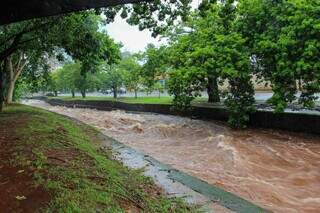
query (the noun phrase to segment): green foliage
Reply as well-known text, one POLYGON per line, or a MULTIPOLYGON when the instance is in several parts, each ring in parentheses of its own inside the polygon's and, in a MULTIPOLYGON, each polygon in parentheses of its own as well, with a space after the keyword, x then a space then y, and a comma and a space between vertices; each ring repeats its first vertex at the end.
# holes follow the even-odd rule
MULTIPOLYGON (((254 111, 253 86, 251 79, 253 75, 262 80, 270 82, 274 95, 268 102, 273 106, 276 112, 283 112, 289 103, 296 102, 308 108, 313 107, 317 98, 316 94, 320 92, 320 2, 316 0, 242 0, 238 1, 232 0, 221 1, 203 0, 197 10, 190 12, 190 0, 161 0, 146 2, 103 9, 107 22, 111 22, 118 13, 131 24, 138 25, 140 29, 150 29, 155 37, 161 33, 169 38, 169 45, 158 48, 150 44, 144 53, 137 55, 127 55, 120 60, 119 46, 98 27, 104 21, 92 11, 37 20, 32 20, 0 27, 0 68, 4 67, 3 59, 9 54, 16 58, 17 50, 24 51, 30 60, 26 68, 31 76, 42 76, 40 86, 45 82, 47 70, 44 56, 61 55, 65 52, 81 64, 72 84, 67 73, 60 77, 64 82, 57 82, 57 76, 52 75, 50 86, 52 91, 79 89, 83 94, 87 90, 112 89, 116 98, 119 88, 125 86, 128 90, 137 92, 143 84, 149 93, 156 89, 161 92, 163 89, 157 80, 169 78, 169 93, 173 95, 173 102, 176 110, 189 110, 191 103, 205 89, 219 101, 219 84, 228 83, 228 90, 225 94, 225 104, 230 110, 230 125, 237 128, 245 127, 249 120, 250 113, 254 111), (38 69, 42 74, 38 75, 38 69)), ((31 77, 26 80, 38 79, 31 77)), ((32 85, 32 81, 25 84, 32 85)))
POLYGON ((110 89, 112 90, 114 97, 115 98, 117 98, 119 89, 124 85, 125 79, 125 71, 127 70, 122 69, 120 66, 116 65, 108 65, 106 64, 102 66, 101 74, 100 74, 102 81, 103 86, 102 87, 103 90, 110 89))
POLYGON ((172 71, 170 74, 169 83, 168 81, 169 93, 174 96, 173 101, 173 108, 176 110, 181 112, 188 111, 191 109, 191 101, 196 97, 200 96, 200 91, 202 91, 203 85, 203 78, 205 73, 200 73, 196 71, 190 69, 186 69, 180 68, 182 69, 172 71))
POLYGON ((82 74, 81 71, 82 66, 80 62, 75 62, 77 63, 73 63, 65 64, 63 67, 52 72, 50 76, 51 77, 49 91, 58 91, 66 93, 66 92, 70 92, 74 95, 75 91, 80 91, 84 98, 87 91, 95 91, 101 89, 102 83, 99 77, 99 73, 88 73, 82 74))
POLYGON ((230 114, 229 122, 231 126, 238 128, 245 127, 249 119, 249 114, 253 111, 254 95, 253 86, 250 79, 251 77, 249 56, 248 51, 245 45, 245 41, 239 33, 235 32, 234 26, 236 9, 233 1, 230 0, 222 4, 214 3, 208 5, 192 18, 188 25, 191 28, 189 33, 178 36, 171 46, 171 63, 174 71, 171 74, 169 84, 169 92, 175 96, 173 102, 176 108, 186 110, 191 106, 191 101, 201 93, 208 85, 210 78, 216 81, 219 77, 221 82, 225 80, 229 83, 229 90, 226 96, 227 98, 225 104, 229 108, 230 114))
POLYGON ((137 93, 139 89, 139 88, 143 81, 142 73, 142 68, 138 60, 139 60, 139 56, 137 55, 129 55, 125 57, 123 57, 118 66, 120 70, 121 69, 124 76, 124 83, 126 87, 129 91, 134 91, 135 93, 135 97, 137 97, 137 93))
POLYGON ((245 74, 238 74, 241 76, 230 78, 229 82, 230 86, 230 93, 228 93, 227 98, 224 104, 229 108, 230 114, 228 121, 231 127, 238 128, 246 128, 249 121, 250 112, 251 113, 255 111, 255 109, 253 105, 255 101, 253 96, 254 92, 253 86, 250 80, 250 76, 245 74))
POLYGON ((80 89, 76 87, 76 82, 80 76, 80 73, 81 65, 78 61, 78 63, 72 63, 66 64, 61 68, 52 72, 52 75, 57 77, 56 78, 57 89, 62 92, 70 92, 73 90, 80 89))
POLYGON ((126 5, 109 8, 104 9, 104 13, 107 18, 107 22, 113 21, 117 13, 123 18, 127 20, 127 22, 132 25, 138 25, 140 30, 148 29, 152 32, 152 36, 156 37, 157 36, 165 32, 169 27, 173 25, 179 20, 185 20, 191 9, 191 4, 192 0, 155 0, 151 1, 144 1, 134 4, 130 5, 126 5))
POLYGON ((148 88, 146 89, 152 92, 154 89, 154 85, 159 79, 165 78, 166 74, 168 70, 167 62, 168 60, 167 50, 165 46, 162 46, 158 48, 151 44, 149 44, 146 49, 144 53, 142 54, 142 58, 143 64, 141 73, 142 77, 143 75, 144 85, 148 88))
MULTIPOLYGON (((185 23, 177 30, 180 34, 171 37, 171 45, 169 48, 169 63, 174 71, 178 73, 176 77, 180 75, 183 76, 186 74, 181 74, 181 70, 188 70, 183 73, 190 73, 186 76, 194 76, 198 86, 194 87, 192 83, 187 83, 193 81, 190 79, 184 82, 186 83, 181 83, 179 87, 173 85, 172 80, 169 86, 169 91, 175 95, 174 99, 177 100, 178 108, 181 108, 181 102, 186 107, 190 106, 191 101, 195 98, 193 95, 200 95, 199 91, 202 91, 209 86, 209 82, 213 79, 217 80, 221 72, 221 67, 214 62, 216 52, 214 44, 215 40, 214 37, 219 29, 217 22, 216 24, 217 14, 212 13, 205 18, 195 14, 187 23, 185 23), (181 91, 181 87, 183 87, 185 92, 172 92, 176 90, 181 91), (183 94, 183 97, 177 97, 183 94), (201 78, 197 77, 201 75, 201 78)), ((175 81, 179 84, 179 79, 175 81)))
POLYGON ((320 65, 319 61, 320 57, 320 21, 319 17, 320 11, 320 2, 316 0, 310 0, 272 1, 264 0, 260 1, 254 0, 242 0, 240 4, 238 27, 239 31, 247 38, 247 44, 251 50, 251 54, 255 60, 255 66, 257 75, 261 76, 270 81, 274 94, 269 101, 275 108, 276 112, 281 112, 286 108, 287 104, 296 100, 298 89, 302 90, 298 101, 306 107, 312 107, 316 98, 315 93, 320 92, 320 65), (302 84, 300 89, 297 82, 302 84))
POLYGON ((245 127, 249 119, 250 113, 254 111, 253 87, 251 79, 253 73, 260 79, 270 81, 274 94, 269 101, 275 108, 275 112, 281 112, 286 108, 287 104, 297 100, 297 93, 299 88, 302 92, 298 98, 299 103, 307 107, 312 107, 317 99, 316 95, 320 90, 320 59, 320 30, 319 26, 320 2, 313 0, 272 1, 266 0, 243 0, 236 3, 232 0, 221 3, 214 1, 203 1, 198 11, 177 29, 175 36, 171 35, 170 53, 169 62, 172 68, 170 83, 170 91, 174 96, 174 104, 179 108, 188 108, 195 95, 205 87, 194 87, 193 80, 200 81, 204 85, 209 83, 211 78, 221 82, 227 81, 229 85, 225 103, 231 113, 229 121, 232 126, 238 128, 245 127), (199 79, 197 73, 203 77, 199 79))
POLYGON ((49 90, 52 91, 71 92, 73 95, 77 91, 81 92, 82 96, 85 97, 85 93, 89 91, 104 91, 110 89, 116 94, 121 87, 125 85, 130 90, 138 91, 139 86, 142 78, 140 74, 141 66, 139 65, 137 57, 133 55, 125 57, 117 64, 110 65, 106 62, 104 63, 100 63, 95 72, 82 72, 83 66, 80 62, 66 64, 61 68, 51 73, 51 82, 49 90))
MULTIPOLYGON (((107 36, 106 32, 100 30, 100 25, 102 22, 100 16, 91 11, 85 11, 66 15, 30 20, 3 26, 0 26, 0 65, 8 58, 16 59, 15 55, 23 53, 27 61, 27 65, 25 68, 30 77, 24 78, 26 84, 37 84, 39 80, 37 72, 47 73, 49 68, 47 63, 50 58, 56 57, 62 59, 64 54, 71 56, 73 60, 81 62, 81 73, 84 77, 79 77, 79 82, 83 83, 81 90, 84 95, 86 89, 90 84, 85 83, 91 81, 96 82, 96 80, 90 78, 93 76, 86 77, 86 73, 94 73, 103 61, 109 64, 116 63, 120 57, 119 45, 115 43, 112 39, 107 36)), ((49 79, 48 83, 52 90, 57 90, 54 79, 49 79)), ((19 64, 15 59, 14 63, 19 64)), ((78 88, 81 86, 78 83, 78 88)))
POLYGON ((28 95, 28 93, 30 90, 29 85, 26 83, 22 81, 21 82, 20 84, 19 82, 15 88, 13 96, 13 100, 15 101, 19 101, 22 98, 28 95))
POLYGON ((162 92, 163 94, 165 87, 162 83, 158 82, 156 84, 155 82, 154 89, 158 91, 158 97, 160 98, 162 92))
POLYGON ((217 35, 214 48, 215 48, 216 56, 214 59, 215 63, 221 68, 221 77, 227 80, 229 84, 229 89, 225 103, 225 104, 229 109, 230 112, 229 123, 232 127, 239 128, 245 127, 249 120, 249 114, 254 111, 254 92, 253 85, 251 81, 251 74, 249 58, 248 52, 244 44, 245 40, 239 34, 235 33, 231 33, 227 35, 217 35))

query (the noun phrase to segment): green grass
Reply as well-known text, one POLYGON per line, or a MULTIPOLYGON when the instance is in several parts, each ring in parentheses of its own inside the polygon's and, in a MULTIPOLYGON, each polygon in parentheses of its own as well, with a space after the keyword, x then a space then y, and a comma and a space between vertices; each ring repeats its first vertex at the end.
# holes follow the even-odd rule
POLYGON ((141 171, 129 169, 114 159, 108 150, 98 148, 97 144, 101 143, 101 139, 99 139, 97 130, 92 127, 82 124, 77 123, 70 119, 57 114, 36 108, 22 105, 13 105, 6 108, 0 115, 0 122, 1 128, 5 128, 7 122, 15 122, 19 123, 18 127, 13 130, 11 129, 19 140, 13 149, 14 154, 9 162, 14 166, 18 166, 33 171, 34 184, 42 186, 53 194, 52 198, 50 202, 43 212, 84 212, 88 213, 93 212, 125 212, 128 206, 141 212, 197 212, 196 208, 187 206, 184 202, 179 199, 165 197, 160 193, 154 193, 159 191, 151 179, 142 175, 141 171))
MULTIPOLYGON (((155 96, 139 97, 136 98, 132 97, 120 97, 116 99, 112 97, 88 97, 84 98, 77 96, 74 99, 70 96, 60 96, 56 97, 50 97, 48 98, 55 99, 59 99, 67 101, 78 100, 83 100, 108 101, 117 101, 127 103, 132 103, 151 104, 172 104, 172 97, 165 96, 163 97, 153 97, 155 96)), ((198 97, 192 102, 195 104, 207 104, 207 98, 205 97, 198 97)))
POLYGON ((51 97, 49 98, 56 99, 60 99, 68 101, 75 100, 93 100, 100 101, 104 100, 109 101, 116 101, 128 103, 134 103, 153 104, 171 104, 172 100, 172 97, 165 96, 163 97, 154 97, 150 96, 144 97, 136 97, 138 98, 130 97, 120 97, 116 99, 115 99, 112 97, 89 97, 83 98, 79 96, 77 96, 74 98, 73 98, 70 96, 61 96, 59 97, 51 97))

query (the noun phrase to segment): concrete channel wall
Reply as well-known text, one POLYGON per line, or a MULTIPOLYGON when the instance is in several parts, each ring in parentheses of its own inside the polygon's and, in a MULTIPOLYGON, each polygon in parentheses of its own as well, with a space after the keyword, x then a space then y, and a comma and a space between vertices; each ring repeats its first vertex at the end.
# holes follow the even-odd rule
MULTIPOLYGON (((309 114, 301 112, 294 112, 274 113, 270 111, 259 110, 250 115, 250 120, 249 125, 252 127, 267 128, 278 129, 297 132, 302 132, 316 134, 320 134, 320 114, 309 114)), ((108 110, 119 109, 129 111, 150 112, 155 113, 175 115, 181 115, 177 112, 173 111, 171 105, 163 104, 136 104, 113 101, 101 100, 97 101, 93 100, 67 100, 55 99, 41 98, 50 104, 69 107, 88 108, 102 110, 108 110)), ((228 109, 221 107, 205 107, 195 106, 192 111, 182 115, 196 117, 200 119, 211 120, 227 121, 228 117, 228 109)))

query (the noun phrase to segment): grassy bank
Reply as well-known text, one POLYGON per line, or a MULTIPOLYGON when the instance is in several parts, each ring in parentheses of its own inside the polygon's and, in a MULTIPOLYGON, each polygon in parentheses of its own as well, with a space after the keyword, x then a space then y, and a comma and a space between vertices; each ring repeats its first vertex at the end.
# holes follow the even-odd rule
MULTIPOLYGON (((56 97, 50 97, 48 98, 55 99, 59 99, 67 101, 78 100, 87 100, 104 101, 102 100, 109 101, 117 101, 127 103, 132 103, 151 104, 172 104, 172 97, 165 96, 163 97, 152 97, 154 96, 140 97, 135 98, 133 97, 120 97, 116 99, 112 97, 88 97, 84 98, 77 96, 74 99, 70 96, 60 96, 56 97)), ((193 102, 193 104, 207 104, 207 98, 205 97, 197 97, 193 102)))
POLYGON ((75 100, 92 100, 99 101, 103 100, 110 101, 117 101, 127 103, 134 103, 153 104, 171 104, 172 102, 172 97, 154 97, 150 96, 146 97, 136 97, 138 98, 130 97, 119 97, 116 99, 115 99, 112 97, 90 97, 82 98, 81 96, 77 96, 74 98, 73 98, 70 96, 59 96, 57 97, 51 97, 49 98, 55 99, 59 99, 68 101, 75 100))
MULTIPOLYGON (((0 113, 0 124, 1 130, 0 145, 1 149, 0 156, 0 174, 6 173, 13 180, 20 176, 25 178, 17 179, 20 185, 16 186, 13 182, 2 180, 0 175, 0 197, 9 197, 5 203, 11 212, 27 210, 33 205, 31 212, 38 210, 42 212, 143 212, 197 212, 194 208, 189 207, 180 200, 165 197, 160 189, 148 178, 142 175, 141 171, 131 170, 112 158, 109 150, 99 148, 102 142, 97 131, 93 128, 83 124, 79 124, 69 119, 54 113, 23 105, 13 105, 6 108, 4 112, 0 113), (24 189, 24 184, 29 190, 24 189), (39 205, 34 206, 38 201, 39 205)), ((0 208, 3 208, 0 201, 0 208)))

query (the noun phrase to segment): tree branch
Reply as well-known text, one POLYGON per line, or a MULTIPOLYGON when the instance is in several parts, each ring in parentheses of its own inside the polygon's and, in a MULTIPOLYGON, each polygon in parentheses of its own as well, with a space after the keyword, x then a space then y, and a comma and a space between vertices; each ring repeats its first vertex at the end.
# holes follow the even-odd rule
POLYGON ((15 65, 15 67, 20 67, 20 65, 22 58, 23 54, 24 53, 20 52, 19 57, 15 65))
POLYGON ((14 74, 14 80, 15 82, 23 70, 27 63, 27 60, 24 60, 24 61, 21 66, 22 67, 18 67, 18 68, 14 74))
POLYGON ((3 61, 4 60, 14 52, 17 48, 20 40, 21 40, 22 36, 22 34, 18 34, 14 39, 9 48, 6 49, 0 53, 0 61, 3 61))
POLYGON ((6 68, 10 78, 10 82, 12 80, 13 76, 13 67, 12 58, 13 57, 9 56, 6 58, 7 66, 6 68))
POLYGON ((22 42, 19 41, 22 39, 23 35, 28 33, 42 28, 42 27, 46 27, 50 25, 48 24, 54 23, 56 19, 51 21, 50 21, 37 25, 34 26, 28 29, 25 29, 18 33, 8 38, 7 40, 12 40, 13 38, 13 41, 9 47, 1 52, 0 53, 0 61, 2 61, 4 60, 10 55, 18 49, 18 46, 25 43, 35 39, 36 38, 26 40, 22 42))

